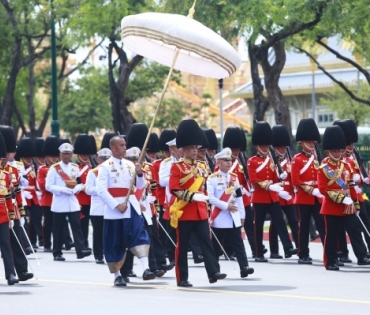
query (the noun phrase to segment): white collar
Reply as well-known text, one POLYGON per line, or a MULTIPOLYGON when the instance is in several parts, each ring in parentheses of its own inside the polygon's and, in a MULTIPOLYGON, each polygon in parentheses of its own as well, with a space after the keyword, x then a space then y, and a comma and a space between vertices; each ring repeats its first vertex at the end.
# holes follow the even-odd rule
POLYGON ((114 158, 116 157, 111 156, 112 161, 118 163, 122 163, 122 159, 114 158))

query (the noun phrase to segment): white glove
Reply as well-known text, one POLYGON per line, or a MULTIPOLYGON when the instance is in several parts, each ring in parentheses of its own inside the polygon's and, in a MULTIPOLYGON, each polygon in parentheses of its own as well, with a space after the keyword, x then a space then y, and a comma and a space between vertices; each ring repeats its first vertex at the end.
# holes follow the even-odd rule
POLYGON ((359 182, 361 178, 359 174, 354 174, 353 179, 355 183, 358 183, 359 182))
POLYGON ((324 197, 320 192, 318 188, 314 188, 312 192, 312 196, 313 195, 319 198, 323 198, 324 197))
POLYGON ((345 197, 342 202, 343 204, 348 205, 352 205, 353 204, 353 200, 349 197, 345 197))
POLYGON ((14 225, 14 220, 10 220, 9 223, 9 228, 12 229, 13 229, 14 225))
POLYGON ((247 196, 250 197, 251 197, 251 193, 246 189, 243 187, 242 188, 242 194, 247 196))
POLYGON ((271 184, 268 188, 270 191, 279 192, 284 190, 282 186, 280 184, 276 183, 275 184, 271 184))
POLYGON ((288 201, 289 200, 293 199, 292 198, 292 196, 286 191, 280 191, 279 193, 278 191, 278 196, 283 199, 288 201))
POLYGON ((281 180, 285 180, 286 179, 288 175, 286 171, 283 172, 283 173, 279 175, 279 179, 281 180))
POLYGON ((61 187, 60 191, 62 192, 60 193, 63 193, 67 195, 71 195, 73 194, 73 190, 67 187, 61 187))
POLYGON ((32 199, 33 198, 32 193, 26 190, 23 190, 22 192, 23 196, 27 199, 32 199))
POLYGON ((363 179, 363 180, 365 184, 369 184, 370 182, 369 178, 367 177, 363 179))
POLYGON ((150 203, 154 203, 152 202, 156 201, 156 197, 152 195, 148 195, 147 198, 149 202, 150 203))
POLYGON ((40 200, 42 197, 42 192, 38 191, 36 191, 37 198, 40 200))
POLYGON ((73 189, 73 194, 79 193, 81 190, 83 186, 83 184, 77 184, 73 189))
POLYGON ((21 217, 19 221, 21 226, 24 226, 25 222, 25 218, 23 217, 21 217))
POLYGON ((199 193, 195 193, 193 196, 192 201, 196 201, 203 202, 209 200, 209 197, 206 195, 199 193))
POLYGON ((354 185, 354 188, 357 194, 360 194, 361 193, 362 195, 362 191, 360 187, 356 185, 355 187, 354 185))

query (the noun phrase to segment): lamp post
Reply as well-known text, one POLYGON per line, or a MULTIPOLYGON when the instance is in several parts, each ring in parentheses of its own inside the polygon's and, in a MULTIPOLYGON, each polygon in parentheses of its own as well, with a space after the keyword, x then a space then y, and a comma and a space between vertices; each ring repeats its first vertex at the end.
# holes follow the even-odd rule
MULTIPOLYGON (((310 58, 311 69, 312 75, 312 117, 315 121, 316 119, 316 107, 315 90, 315 75, 316 65, 314 61, 310 58)), ((317 60, 318 56, 317 54, 312 54, 315 60, 316 58, 317 60)))
POLYGON ((59 137, 59 128, 60 124, 58 120, 58 101, 57 97, 58 93, 57 79, 57 75, 56 52, 56 41, 55 32, 54 13, 53 0, 50 0, 51 12, 51 20, 50 24, 51 28, 51 70, 52 74, 51 85, 52 93, 51 97, 52 101, 52 111, 51 132, 53 136, 59 137))
POLYGON ((220 144, 220 148, 222 148, 223 138, 224 125, 223 116, 223 79, 219 79, 218 82, 219 91, 220 105, 219 104, 220 108, 220 139, 221 143, 220 144))

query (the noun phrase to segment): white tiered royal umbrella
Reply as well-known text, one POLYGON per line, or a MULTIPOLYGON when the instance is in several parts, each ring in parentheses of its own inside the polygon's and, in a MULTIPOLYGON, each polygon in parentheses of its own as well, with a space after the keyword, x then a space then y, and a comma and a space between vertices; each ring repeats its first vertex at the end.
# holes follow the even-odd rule
POLYGON ((193 19, 196 0, 195 1, 187 17, 176 14, 154 13, 151 12, 128 16, 122 19, 121 24, 121 37, 122 41, 126 47, 137 54, 171 67, 168 75, 158 104, 149 129, 148 134, 140 155, 139 162, 141 162, 145 153, 147 144, 157 115, 171 77, 173 69, 191 73, 197 75, 219 79, 228 77, 236 71, 241 63, 241 58, 232 46, 219 35, 207 27, 193 19))

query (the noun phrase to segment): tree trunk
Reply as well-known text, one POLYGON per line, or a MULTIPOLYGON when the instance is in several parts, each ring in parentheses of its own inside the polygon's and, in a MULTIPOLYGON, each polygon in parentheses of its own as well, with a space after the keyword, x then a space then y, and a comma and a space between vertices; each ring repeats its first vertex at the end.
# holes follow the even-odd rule
POLYGON ((264 87, 263 86, 260 79, 258 66, 261 60, 262 50, 260 46, 254 45, 249 44, 248 46, 249 60, 250 58, 251 73, 253 88, 253 92, 254 96, 253 100, 255 108, 254 120, 260 121, 264 120, 265 113, 269 106, 269 101, 263 94, 264 87))
POLYGON ((36 82, 34 70, 34 64, 33 62, 28 65, 29 74, 28 81, 29 87, 29 91, 27 95, 26 96, 28 108, 29 116, 29 136, 34 139, 36 136, 36 118, 34 102, 35 92, 35 88, 36 82))

